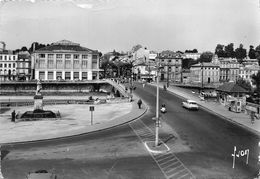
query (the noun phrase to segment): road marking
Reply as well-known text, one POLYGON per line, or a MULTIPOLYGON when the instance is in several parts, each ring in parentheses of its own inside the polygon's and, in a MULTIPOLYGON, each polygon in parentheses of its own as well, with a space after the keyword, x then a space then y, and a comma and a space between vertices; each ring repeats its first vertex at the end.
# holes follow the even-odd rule
MULTIPOLYGON (((153 153, 148 151, 153 159, 156 163, 164 175, 166 179, 171 179, 169 178, 175 179, 179 178, 180 179, 184 177, 188 177, 190 179, 196 179, 196 178, 191 172, 175 155, 172 151, 168 151, 167 153, 159 154, 153 153), (177 176, 180 175, 182 176, 177 176)), ((156 138, 152 129, 146 125, 145 125, 141 119, 137 120, 130 123, 129 124, 133 131, 144 145, 147 140, 150 140, 156 138)), ((164 142, 160 139, 159 138, 159 142, 163 143, 164 142)))

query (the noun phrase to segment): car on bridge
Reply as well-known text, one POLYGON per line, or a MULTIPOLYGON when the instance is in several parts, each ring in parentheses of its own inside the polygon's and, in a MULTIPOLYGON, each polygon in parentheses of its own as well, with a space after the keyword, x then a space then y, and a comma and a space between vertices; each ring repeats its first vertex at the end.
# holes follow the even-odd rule
POLYGON ((40 170, 30 173, 27 175, 27 179, 57 179, 57 176, 55 174, 51 173, 47 172, 49 171, 43 170, 40 170))
POLYGON ((199 108, 198 103, 197 105, 196 101, 191 100, 187 100, 187 101, 182 102, 182 106, 187 109, 194 110, 198 110, 199 108))

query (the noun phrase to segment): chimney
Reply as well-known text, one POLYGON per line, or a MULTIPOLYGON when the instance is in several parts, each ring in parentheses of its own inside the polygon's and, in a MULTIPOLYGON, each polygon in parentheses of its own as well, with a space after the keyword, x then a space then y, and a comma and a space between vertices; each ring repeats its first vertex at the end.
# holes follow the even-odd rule
POLYGON ((6 45, 3 41, 3 51, 6 50, 6 45))

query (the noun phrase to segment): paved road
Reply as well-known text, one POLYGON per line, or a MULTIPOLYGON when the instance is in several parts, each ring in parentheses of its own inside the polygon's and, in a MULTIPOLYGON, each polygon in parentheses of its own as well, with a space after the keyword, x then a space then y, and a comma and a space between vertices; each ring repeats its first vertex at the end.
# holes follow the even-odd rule
MULTIPOLYGON (((242 128, 224 120, 204 110, 194 111, 189 111, 186 109, 182 108, 181 104, 182 100, 174 96, 169 92, 161 90, 160 93, 160 104, 165 103, 168 111, 163 117, 168 124, 174 128, 174 129, 186 143, 191 150, 187 152, 178 152, 176 155, 198 178, 232 178, 249 178, 257 172, 257 158, 259 150, 260 150, 257 145, 260 140, 260 137, 242 128), (245 164, 246 156, 242 157, 236 158, 236 162, 235 169, 232 169, 232 154, 235 145, 237 147, 237 151, 241 149, 249 149, 250 152, 248 165, 245 164)), ((140 84, 137 88, 136 92, 150 105, 154 104, 156 91, 155 87, 145 86, 143 89, 140 84)))
MULTIPOLYGON (((161 102, 166 104, 168 111, 163 117, 163 129, 166 125, 171 130, 164 130, 160 129, 160 136, 172 150, 172 153, 165 155, 151 156, 146 150, 137 133, 132 130, 133 123, 105 131, 81 136, 65 140, 50 141, 41 143, 11 146, 5 148, 9 152, 2 162, 2 172, 9 179, 21 178, 21 176, 25 176, 26 172, 38 169, 52 169, 64 179, 79 178, 184 178, 196 175, 196 178, 250 178, 256 171, 257 166, 256 162, 258 151, 257 144, 260 139, 256 136, 247 131, 203 110, 195 111, 188 111, 180 106, 181 100, 167 92, 161 91, 161 102), (232 169, 232 155, 234 144, 239 149, 250 149, 249 161, 249 165, 245 164, 246 157, 237 158, 235 169, 232 169)), ((152 134, 154 130, 154 123, 151 119, 155 114, 155 88, 150 86, 143 87, 137 84, 136 94, 143 98, 150 107, 149 113, 141 119, 144 127, 139 126, 136 130, 141 134, 146 136, 152 140, 152 134), (145 130, 149 127, 151 134, 145 130)))

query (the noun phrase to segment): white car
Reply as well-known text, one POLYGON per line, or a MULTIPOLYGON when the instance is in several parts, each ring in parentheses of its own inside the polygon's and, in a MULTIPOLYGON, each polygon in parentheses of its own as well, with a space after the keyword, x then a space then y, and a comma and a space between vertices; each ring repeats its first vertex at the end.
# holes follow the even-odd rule
POLYGON ((28 174, 27 179, 57 179, 57 176, 55 174, 51 173, 47 172, 49 171, 43 170, 38 170, 38 171, 31 173, 28 174))
POLYGON ((194 101, 192 100, 188 100, 184 102, 182 102, 182 106, 185 108, 190 109, 198 110, 199 108, 198 104, 194 101))

